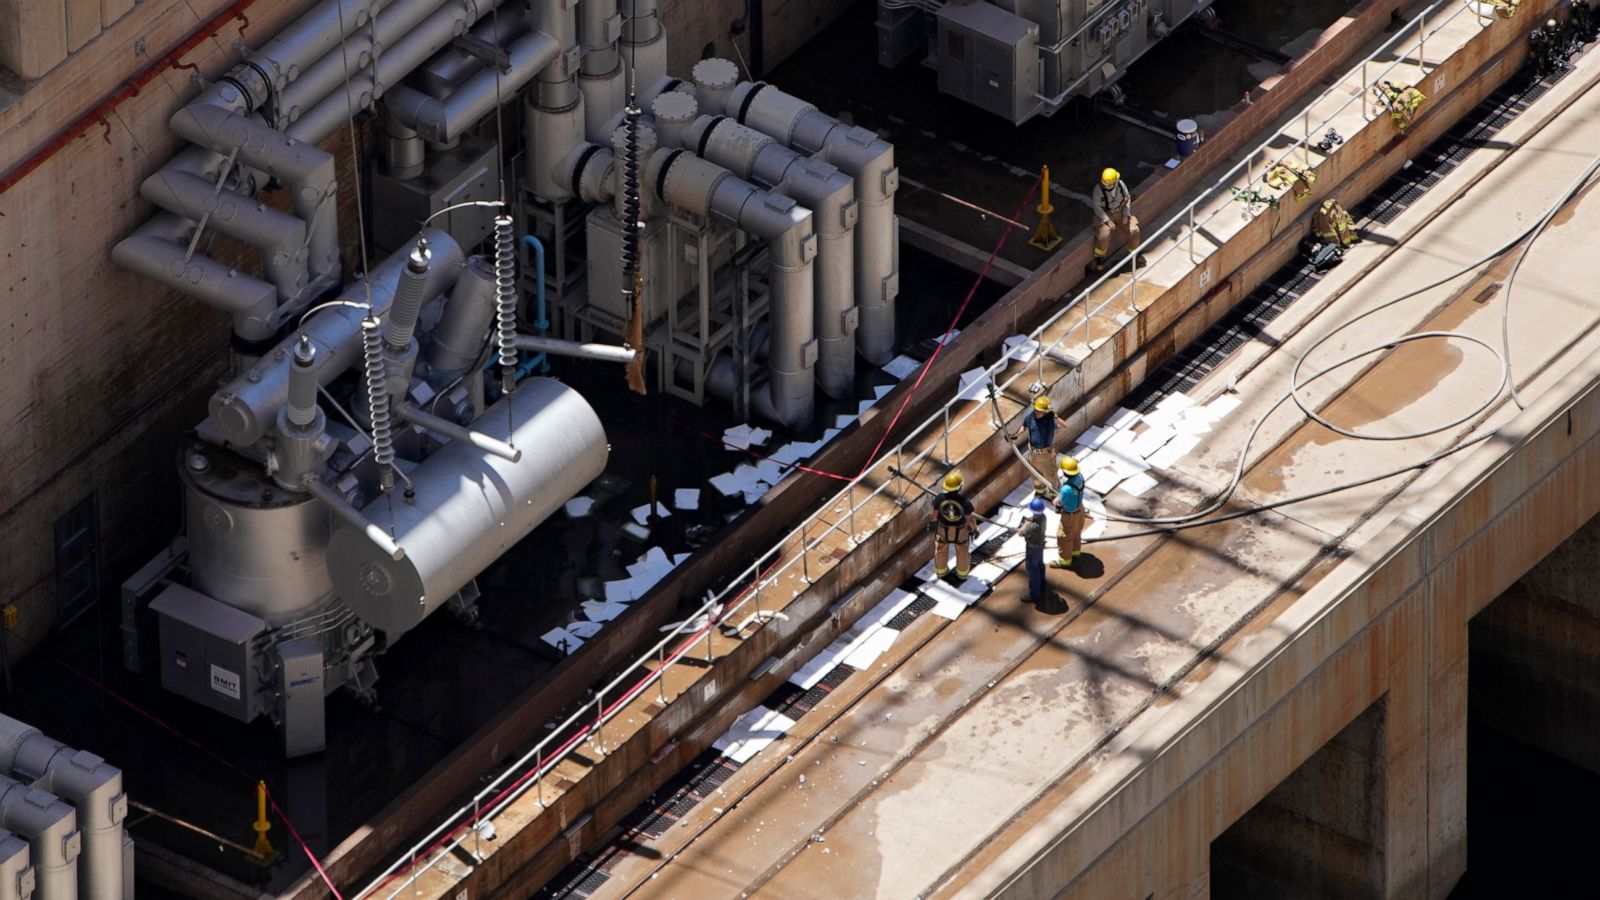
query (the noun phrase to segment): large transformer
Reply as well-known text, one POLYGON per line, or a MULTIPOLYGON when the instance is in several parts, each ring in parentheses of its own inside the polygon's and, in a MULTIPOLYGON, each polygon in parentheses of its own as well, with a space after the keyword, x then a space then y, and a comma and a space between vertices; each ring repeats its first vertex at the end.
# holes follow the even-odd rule
POLYGON ((877 24, 879 63, 890 68, 921 54, 923 63, 938 72, 938 90, 1020 124, 1038 115, 1050 116, 1074 96, 1090 96, 1112 86, 1135 60, 1189 17, 1211 6, 1210 0, 890 0, 879 0, 877 24))
POLYGON ((816 393, 852 397, 858 356, 880 366, 894 356, 898 265, 893 146, 768 84, 743 80, 731 61, 703 59, 687 80, 666 75, 666 38, 655 0, 322 0, 175 111, 169 125, 188 145, 141 184, 140 195, 158 210, 112 249, 117 264, 231 315, 233 368, 194 431, 176 440, 186 526, 166 550, 123 585, 122 623, 125 666, 157 675, 167 690, 242 722, 272 719, 290 756, 314 752, 325 744, 324 697, 338 689, 373 699, 379 655, 439 609, 475 619, 478 574, 604 470, 609 448, 597 414, 572 387, 530 373, 549 353, 636 364, 663 391, 700 403, 720 401, 795 429, 812 425, 816 393), (383 137, 365 158, 343 161, 318 146, 370 111, 383 137), (369 234, 340 232, 339 180, 361 184, 369 234), (259 266, 245 272, 210 256, 208 230, 259 250, 259 266), (371 256, 369 270, 350 276, 342 261, 371 256), (286 191, 281 207, 256 197, 274 186, 286 191))

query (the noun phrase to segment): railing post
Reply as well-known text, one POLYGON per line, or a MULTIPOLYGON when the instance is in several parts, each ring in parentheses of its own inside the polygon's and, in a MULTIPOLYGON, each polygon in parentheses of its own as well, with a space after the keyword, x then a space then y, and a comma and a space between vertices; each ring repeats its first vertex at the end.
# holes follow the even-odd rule
POLYGON ((1426 51, 1425 46, 1427 33, 1426 12, 1426 8, 1419 13, 1418 19, 1419 25, 1419 38, 1418 61, 1419 67, 1425 75, 1427 66, 1426 59, 1426 51))
POLYGON ((1370 92, 1371 85, 1369 77, 1369 70, 1368 61, 1364 60, 1362 64, 1362 78, 1360 87, 1359 87, 1361 99, 1362 114, 1364 121, 1370 121, 1368 114, 1368 95, 1370 92))
POLYGON ((849 513, 848 511, 850 529, 851 533, 850 538, 850 542, 852 546, 859 546, 859 542, 856 536, 857 535, 855 518, 856 508, 853 495, 854 486, 851 486, 849 496, 849 513))
POLYGON ((807 516, 802 522, 801 528, 800 549, 802 565, 802 575, 807 584, 812 584, 813 582, 809 574, 809 544, 807 537, 811 517, 807 516))
POLYGON ((603 686, 596 698, 597 718, 595 729, 595 734, 598 741, 598 754, 602 756, 605 754, 604 732, 603 732, 605 712, 604 693, 603 686))
POLYGON ((543 766, 542 759, 542 748, 536 747, 536 757, 535 776, 537 799, 538 805, 543 809, 546 804, 543 796, 542 787, 543 766))
POLYGON ((707 663, 714 662, 714 651, 712 643, 712 634, 715 629, 708 616, 705 634, 706 656, 707 663))
POLYGON ((668 702, 665 692, 666 663, 665 656, 665 644, 658 644, 658 666, 657 673, 658 695, 661 703, 665 706, 668 702))
POLYGON ((1195 203, 1191 202, 1188 208, 1188 251, 1191 263, 1197 263, 1198 261, 1195 256, 1195 238, 1196 234, 1195 211, 1195 203))
POLYGON ((950 422, 950 412, 951 404, 944 405, 943 414, 944 423, 943 428, 943 440, 944 446, 943 461, 947 468, 952 462, 949 450, 950 422))

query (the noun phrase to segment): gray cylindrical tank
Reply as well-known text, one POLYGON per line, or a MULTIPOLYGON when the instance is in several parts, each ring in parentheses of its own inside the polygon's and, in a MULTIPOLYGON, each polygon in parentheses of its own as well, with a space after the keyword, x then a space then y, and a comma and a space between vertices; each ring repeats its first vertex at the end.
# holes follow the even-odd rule
POLYGON ((184 484, 191 571, 194 586, 211 597, 278 625, 290 621, 320 605, 332 592, 325 552, 330 532, 327 508, 304 493, 284 490, 234 454, 222 452, 195 438, 180 446, 179 467, 184 484))
POLYGON ((27 841, 0 828, 0 900, 26 900, 34 895, 34 875, 30 867, 30 851, 27 841))
POLYGON ((79 900, 76 863, 81 847, 74 809, 51 795, 0 775, 0 826, 28 839, 36 883, 34 900, 79 900))
POLYGON ((410 630, 603 471, 609 453, 599 416, 578 392, 552 379, 532 378, 521 383, 515 393, 486 410, 470 427, 526 450, 517 464, 492 456, 462 441, 452 442, 410 472, 416 495, 408 503, 399 497, 369 503, 362 512, 381 528, 391 533, 405 551, 405 559, 394 561, 360 532, 337 522, 327 549, 333 583, 341 599, 362 619, 393 637, 410 630))

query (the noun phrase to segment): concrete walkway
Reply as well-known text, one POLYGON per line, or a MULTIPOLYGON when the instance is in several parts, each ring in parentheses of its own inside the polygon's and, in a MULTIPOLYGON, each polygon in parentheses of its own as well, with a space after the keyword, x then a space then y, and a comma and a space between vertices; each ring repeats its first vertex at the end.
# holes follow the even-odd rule
MULTIPOLYGON (((719 897, 755 890, 772 897, 906 897, 955 884, 993 863, 991 837, 1026 825, 1042 792, 1078 781, 1100 764, 1109 741, 1143 714, 1230 672, 1216 663, 1273 626, 1274 616, 1404 508, 1396 499, 1414 476, 1405 475, 1281 510, 1160 537, 1093 546, 1105 574, 1097 582, 1051 573, 1071 610, 1063 617, 1022 605, 1020 575, 1011 575, 977 607, 931 635, 912 630, 881 660, 870 691, 813 711, 826 728, 797 730, 766 749, 746 777, 729 782, 726 804, 707 802, 683 821, 687 844, 670 832, 662 838, 665 861, 637 860, 618 870, 597 896, 616 896, 635 886, 640 896, 719 897)), ((1600 148, 1600 92, 1590 92, 1491 172, 1463 166, 1343 264, 1356 271, 1366 252, 1383 258, 1357 283, 1328 278, 1271 327, 1263 341, 1237 353, 1194 392, 1203 401, 1236 379, 1243 404, 1143 502, 1114 493, 1107 504, 1124 512, 1181 511, 1224 484, 1249 428, 1283 395, 1292 362, 1328 330, 1405 289, 1460 267, 1532 222, 1600 148), (1481 175, 1482 180, 1447 210, 1437 204, 1481 175), (1397 248, 1384 246, 1385 235, 1403 236, 1427 223, 1397 248)), ((1587 289, 1600 275, 1596 254, 1577 251, 1600 226, 1600 205, 1587 196, 1562 214, 1530 255, 1515 286, 1510 352, 1523 392, 1536 397, 1586 356, 1600 317, 1600 298, 1587 289)), ((1371 366, 1348 366, 1304 392, 1327 417, 1344 426, 1382 433, 1414 430, 1452 419, 1492 395, 1500 374, 1492 356, 1478 346, 1443 340, 1406 345, 1371 366)), ((1255 442, 1239 502, 1257 503, 1314 490, 1412 462, 1511 420, 1517 408, 1503 395, 1483 420, 1424 439, 1389 442, 1355 441, 1309 423, 1289 405, 1272 412, 1255 442)), ((1420 330, 1460 330, 1498 347, 1505 275, 1503 265, 1421 295, 1349 329, 1312 356, 1309 367, 1395 335, 1420 330)))

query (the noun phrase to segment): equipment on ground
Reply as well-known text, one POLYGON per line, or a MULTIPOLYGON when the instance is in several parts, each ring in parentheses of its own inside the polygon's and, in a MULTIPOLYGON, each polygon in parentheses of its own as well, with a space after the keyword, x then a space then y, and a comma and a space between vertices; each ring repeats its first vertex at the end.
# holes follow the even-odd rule
POLYGON ((937 72, 938 90, 1019 124, 1039 115, 1051 116, 1076 96, 1091 96, 1111 88, 1136 60, 1190 17, 1210 11, 1210 0, 1099 0, 1085 4, 1082 0, 953 0, 949 2, 909 0, 879 0, 876 27, 879 64, 892 68, 914 58, 937 72))

